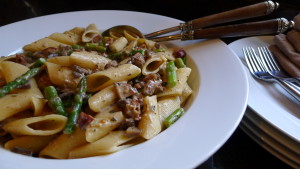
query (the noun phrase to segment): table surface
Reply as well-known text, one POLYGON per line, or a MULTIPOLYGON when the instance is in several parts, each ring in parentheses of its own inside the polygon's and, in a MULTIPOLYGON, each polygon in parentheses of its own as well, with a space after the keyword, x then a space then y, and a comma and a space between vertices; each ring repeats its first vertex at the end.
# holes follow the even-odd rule
MULTIPOLYGON (((204 16, 256 3, 261 2, 257 0, 229 0, 225 1, 219 0, 187 0, 183 1, 171 0, 153 0, 146 6, 144 1, 130 0, 117 0, 101 1, 85 0, 83 4, 83 1, 59 0, 43 1, 35 0, 0 0, 0 26, 12 23, 18 21, 34 17, 63 12, 87 10, 107 10, 105 9, 137 11, 158 14, 175 18, 186 21, 204 16)), ((198 166, 197 169, 280 169, 287 169, 292 168, 271 154, 254 141, 238 127, 236 130, 226 143, 212 156, 204 163, 198 166)), ((272 14, 259 19, 268 19, 280 17, 284 17, 288 19, 293 19, 294 16, 300 13, 300 0, 284 0, 278 1, 280 5, 279 9, 272 14)), ((224 42, 229 43, 237 39, 235 38, 222 39, 224 42)))

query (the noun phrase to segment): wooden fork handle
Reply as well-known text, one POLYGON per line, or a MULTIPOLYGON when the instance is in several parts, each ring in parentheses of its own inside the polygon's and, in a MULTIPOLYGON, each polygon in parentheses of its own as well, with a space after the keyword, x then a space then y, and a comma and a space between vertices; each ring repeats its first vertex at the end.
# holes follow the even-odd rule
POLYGON ((234 37, 247 36, 262 35, 271 34, 275 34, 285 32, 290 26, 290 22, 284 18, 279 18, 277 19, 268 20, 264 21, 254 22, 239 24, 225 26, 203 29, 196 30, 191 32, 187 32, 187 34, 183 34, 182 39, 183 40, 199 39, 218 38, 234 37))
POLYGON ((266 2, 262 2, 255 4, 239 8, 223 12, 192 20, 186 23, 188 31, 189 30, 194 30, 205 27, 233 21, 235 21, 250 18, 267 15, 271 13, 276 9, 278 8, 279 4, 271 1, 264 1, 266 2))

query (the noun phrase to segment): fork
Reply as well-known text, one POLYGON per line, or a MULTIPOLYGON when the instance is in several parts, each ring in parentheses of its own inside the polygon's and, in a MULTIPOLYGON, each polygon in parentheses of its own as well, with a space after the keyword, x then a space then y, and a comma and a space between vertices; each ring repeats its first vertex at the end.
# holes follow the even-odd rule
POLYGON ((291 82, 287 81, 285 81, 281 78, 274 76, 267 71, 263 63, 257 54, 256 54, 254 49, 250 47, 245 47, 247 48, 243 48, 243 51, 247 65, 252 76, 258 79, 268 82, 275 82, 277 83, 291 95, 298 101, 300 101, 300 88, 291 82))
POLYGON ((288 75, 282 70, 277 62, 274 57, 270 50, 269 50, 267 46, 263 47, 258 47, 258 50, 259 56, 267 71, 273 76, 278 77, 276 78, 281 78, 282 80, 291 82, 295 83, 299 88, 300 86, 300 79, 294 78, 293 78, 288 75))

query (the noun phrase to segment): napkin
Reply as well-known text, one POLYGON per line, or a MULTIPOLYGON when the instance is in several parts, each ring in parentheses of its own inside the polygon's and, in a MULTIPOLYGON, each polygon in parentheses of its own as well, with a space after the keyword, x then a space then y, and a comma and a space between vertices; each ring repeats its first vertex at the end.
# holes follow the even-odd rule
POLYGON ((300 31, 300 14, 299 14, 295 16, 293 20, 295 24, 294 27, 295 30, 300 31))
POLYGON ((274 45, 269 46, 269 48, 271 52, 284 70, 291 76, 296 78, 300 78, 300 14, 296 16, 295 16, 294 20, 295 24, 294 28, 285 34, 279 34, 274 37, 274 45))
POLYGON ((276 46, 278 45, 271 45, 270 44, 269 49, 273 54, 275 58, 279 63, 282 68, 291 76, 296 78, 300 78, 300 68, 297 66, 287 58, 283 52, 276 46))

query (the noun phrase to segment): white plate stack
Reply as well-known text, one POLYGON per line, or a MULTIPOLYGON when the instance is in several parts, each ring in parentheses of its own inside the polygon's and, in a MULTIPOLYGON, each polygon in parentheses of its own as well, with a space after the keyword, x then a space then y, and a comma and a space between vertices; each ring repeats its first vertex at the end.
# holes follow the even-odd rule
MULTIPOLYGON (((289 165, 294 168, 300 168, 300 103, 298 102, 277 84, 264 82, 253 78, 248 70, 249 92, 248 107, 240 126, 248 135, 265 149, 289 165)), ((267 46, 273 43, 272 42, 273 36, 259 36, 255 37, 251 37, 238 40, 233 42, 228 45, 241 59, 245 64, 242 49, 244 47, 252 47, 256 48, 262 46, 267 46)), ((246 65, 245 69, 248 69, 246 65)))

